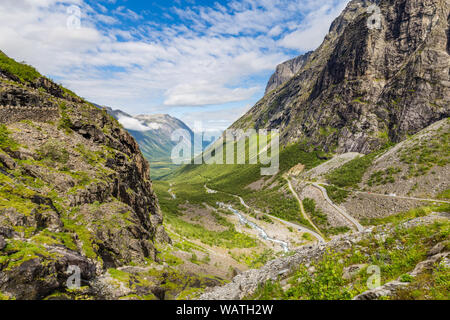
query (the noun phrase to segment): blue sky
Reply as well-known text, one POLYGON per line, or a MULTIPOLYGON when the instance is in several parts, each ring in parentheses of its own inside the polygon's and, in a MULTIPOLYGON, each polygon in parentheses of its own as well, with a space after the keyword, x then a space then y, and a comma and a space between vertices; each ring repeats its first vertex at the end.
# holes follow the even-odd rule
POLYGON ((328 30, 332 21, 343 9, 349 0, 232 0, 226 1, 192 0, 139 1, 135 0, 66 0, 1 0, 0 5, 0 49, 12 57, 36 66, 41 72, 93 102, 122 110, 133 115, 159 113, 168 113, 181 119, 191 126, 197 121, 201 121, 204 128, 208 130, 224 129, 237 119, 263 96, 266 84, 277 64, 319 46, 328 30))

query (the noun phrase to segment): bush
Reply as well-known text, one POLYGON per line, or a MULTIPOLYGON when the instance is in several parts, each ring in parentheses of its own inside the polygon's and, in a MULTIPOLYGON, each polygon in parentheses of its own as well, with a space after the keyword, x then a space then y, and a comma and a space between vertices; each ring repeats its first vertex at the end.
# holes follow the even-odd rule
POLYGON ((330 186, 326 185, 325 188, 330 198, 334 203, 339 204, 344 203, 348 196, 349 196, 350 192, 346 191, 347 190, 340 189, 334 186, 330 186))
POLYGON ((39 156, 39 160, 49 160, 55 162, 61 163, 62 164, 66 164, 68 161, 70 157, 69 152, 63 147, 61 143, 54 141, 50 141, 41 146, 37 151, 37 152, 39 156))

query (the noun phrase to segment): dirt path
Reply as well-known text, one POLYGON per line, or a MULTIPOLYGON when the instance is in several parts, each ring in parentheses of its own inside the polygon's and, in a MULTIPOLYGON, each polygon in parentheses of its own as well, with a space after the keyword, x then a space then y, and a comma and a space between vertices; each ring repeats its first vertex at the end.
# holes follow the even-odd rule
POLYGON ((300 210, 302 215, 311 225, 316 230, 318 234, 314 232, 312 233, 316 234, 315 236, 319 241, 324 243, 325 242, 324 238, 325 238, 319 228, 315 225, 311 219, 307 214, 304 208, 303 203, 299 197, 297 193, 293 187, 291 181, 288 177, 285 177, 288 183, 289 188, 290 190, 297 200, 300 206, 300 210))

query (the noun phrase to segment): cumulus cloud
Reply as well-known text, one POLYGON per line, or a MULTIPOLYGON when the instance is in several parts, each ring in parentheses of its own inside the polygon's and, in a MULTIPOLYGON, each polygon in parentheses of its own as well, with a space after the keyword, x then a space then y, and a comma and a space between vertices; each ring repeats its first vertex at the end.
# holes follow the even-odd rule
POLYGON ((152 128, 146 125, 145 125, 140 121, 136 119, 131 117, 127 117, 123 115, 119 115, 118 120, 120 124, 122 124, 123 127, 128 130, 139 131, 143 132, 152 130, 152 128))
POLYGON ((286 48, 295 49, 302 51, 308 51, 316 49, 322 42, 329 29, 332 22, 344 8, 347 2, 342 0, 338 5, 333 6, 328 4, 324 5, 316 11, 309 13, 301 24, 296 26, 294 31, 287 34, 278 42, 279 45, 286 48))

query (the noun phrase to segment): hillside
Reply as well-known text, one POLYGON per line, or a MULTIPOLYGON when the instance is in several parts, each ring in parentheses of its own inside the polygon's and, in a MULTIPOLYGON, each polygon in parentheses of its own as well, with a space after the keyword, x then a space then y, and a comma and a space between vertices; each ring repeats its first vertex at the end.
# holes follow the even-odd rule
POLYGON ((450 59, 448 21, 450 6, 448 0, 414 1, 403 0, 387 1, 370 1, 352 0, 344 11, 333 23, 322 45, 316 50, 306 56, 307 60, 291 79, 268 93, 245 115, 233 125, 232 129, 263 128, 277 128, 281 130, 283 144, 305 141, 309 144, 321 146, 327 151, 340 153, 357 152, 366 154, 378 149, 389 142, 397 143, 437 121, 450 115, 450 92, 449 77, 450 59), (376 2, 380 7, 381 28, 368 28, 368 7, 376 2))
POLYGON ((0 52, 0 299, 164 299, 199 286, 217 284, 219 280, 183 273, 166 263, 172 258, 163 254, 158 248, 171 242, 164 229, 162 216, 149 174, 149 166, 132 136, 113 118, 102 110, 39 74, 34 68, 17 62, 0 52), (77 287, 77 269, 80 276, 77 287))

